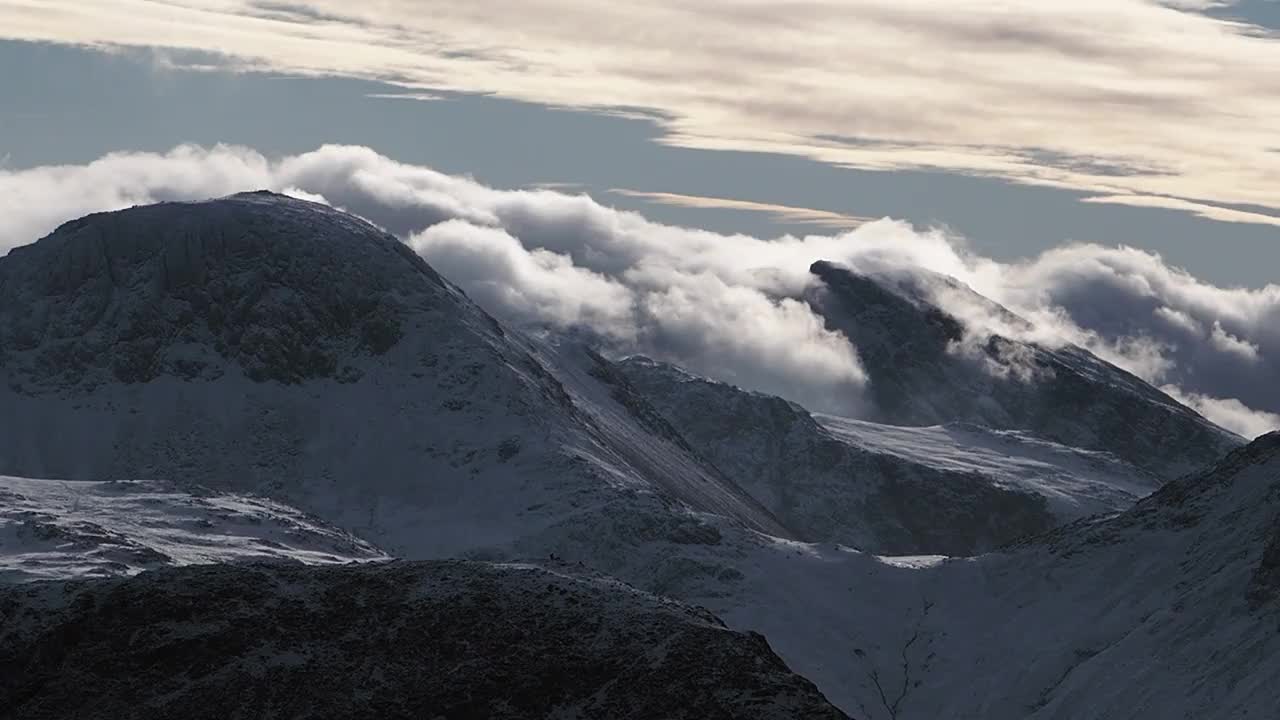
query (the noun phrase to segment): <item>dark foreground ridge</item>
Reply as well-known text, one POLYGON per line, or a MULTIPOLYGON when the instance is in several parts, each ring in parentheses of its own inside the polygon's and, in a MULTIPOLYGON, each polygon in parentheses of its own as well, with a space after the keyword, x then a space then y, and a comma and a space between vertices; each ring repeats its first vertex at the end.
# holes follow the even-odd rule
POLYGON ((563 567, 445 561, 314 567, 295 565, 201 566, 153 571, 130 579, 50 582, 0 589, 0 717, 7 718, 346 718, 685 718, 703 720, 739 718, 846 718, 808 681, 790 671, 759 634, 731 631, 710 613, 638 591, 617 581, 563 567))

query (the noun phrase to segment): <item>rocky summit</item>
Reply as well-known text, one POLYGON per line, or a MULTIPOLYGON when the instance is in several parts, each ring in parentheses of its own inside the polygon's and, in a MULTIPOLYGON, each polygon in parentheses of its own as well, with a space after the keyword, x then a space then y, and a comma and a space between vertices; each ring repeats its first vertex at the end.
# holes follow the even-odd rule
POLYGON ((908 273, 863 272, 821 260, 813 264, 810 272, 822 282, 807 297, 831 328, 845 333, 859 350, 875 405, 875 420, 892 424, 925 425, 962 421, 1003 429, 1025 430, 1066 445, 1108 452, 1168 479, 1204 467, 1244 440, 1222 429, 1149 384, 1076 345, 1054 347, 1013 337, 1014 332, 1030 324, 951 278, 916 269, 908 273), (1004 334, 962 319, 939 305, 938 296, 996 321, 1004 334))
POLYGON ((363 221, 323 206, 265 193, 248 193, 211 203, 169 203, 89 216, 60 226, 52 235, 0 258, 0 349, 11 386, 33 393, 110 382, 138 383, 166 374, 186 378, 216 378, 225 372, 228 360, 253 380, 292 383, 319 377, 347 378, 360 371, 351 361, 362 356, 383 354, 399 340, 407 311, 437 309, 450 290, 431 269, 399 241, 363 221))

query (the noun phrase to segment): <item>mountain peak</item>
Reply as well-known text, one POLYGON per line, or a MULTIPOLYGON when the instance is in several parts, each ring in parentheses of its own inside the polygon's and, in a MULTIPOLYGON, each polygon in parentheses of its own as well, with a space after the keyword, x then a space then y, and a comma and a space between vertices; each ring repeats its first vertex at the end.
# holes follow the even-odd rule
MULTIPOLYGON (((956 318, 934 305, 910 275, 894 277, 881 273, 869 273, 827 261, 818 261, 811 265, 810 271, 823 281, 826 292, 842 306, 843 313, 855 321, 839 328, 847 334, 862 353, 877 353, 919 344, 928 348, 929 353, 945 351, 947 345, 964 337, 964 327, 956 318)), ((829 326, 833 324, 831 316, 827 316, 829 326)))
POLYGON ((227 360, 239 365, 251 379, 290 382, 338 374, 348 356, 382 354, 399 340, 404 312, 411 307, 435 306, 454 291, 418 256, 392 236, 362 220, 320 204, 261 190, 208 201, 165 203, 91 215, 66 224, 40 240, 0 259, 0 358, 12 383, 28 391, 111 381, 138 382, 169 374, 186 378, 221 375, 227 360))
POLYGON ((875 421, 904 425, 930 425, 968 421, 1004 430, 1024 430, 1065 445, 1106 451, 1168 479, 1199 468, 1242 441, 1139 378, 1075 345, 1053 347, 1017 338, 1017 329, 1031 327, 1025 320, 952 278, 925 270, 866 272, 819 260, 810 269, 823 282, 808 292, 805 298, 823 318, 828 329, 844 333, 854 345, 870 379, 869 392, 876 409, 875 421), (1008 335, 966 326, 949 308, 963 307, 962 317, 993 317, 1008 335))

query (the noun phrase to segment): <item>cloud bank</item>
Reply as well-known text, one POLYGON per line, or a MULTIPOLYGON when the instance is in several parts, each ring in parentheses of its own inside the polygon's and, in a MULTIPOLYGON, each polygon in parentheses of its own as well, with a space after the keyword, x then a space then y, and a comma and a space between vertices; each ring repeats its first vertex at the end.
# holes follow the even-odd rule
POLYGON ((822 258, 864 268, 924 269, 953 276, 1032 321, 1027 327, 995 326, 989 309, 975 305, 960 292, 938 301, 974 327, 1051 343, 1073 342, 1089 348, 1164 389, 1230 429, 1252 436, 1280 425, 1280 286, 1252 289, 1215 287, 1163 262, 1158 255, 1122 246, 1076 245, 1061 247, 1021 263, 1001 263, 968 251, 962 239, 888 220, 870 222, 844 233, 768 239, 663 225, 585 197, 548 190, 498 190, 424 167, 399 163, 362 147, 331 146, 274 161, 243 147, 187 147, 164 154, 120 153, 83 165, 0 172, 0 252, 36 240, 60 223, 87 213, 161 200, 200 199, 264 187, 328 203, 361 215, 395 233, 491 312, 514 321, 558 328, 585 326, 622 352, 640 352, 679 363, 699 373, 791 398, 817 409, 856 413, 865 379, 855 350, 842 335, 829 331, 800 297, 813 280, 807 267, 822 258))
POLYGON ((1280 213, 1280 124, 1280 40, 1272 32, 1204 13, 1231 3, 1217 0, 811 0, 800 4, 716 0, 621 3, 610 0, 383 0, 372 4, 339 0, 0 0, 0 37, 98 46, 148 46, 195 51, 200 65, 222 56, 226 67, 388 80, 418 91, 482 92, 555 106, 641 113, 663 126, 664 142, 692 147, 788 153, 861 168, 945 170, 1083 191, 1095 201, 1181 210, 1216 220, 1275 224, 1280 213))

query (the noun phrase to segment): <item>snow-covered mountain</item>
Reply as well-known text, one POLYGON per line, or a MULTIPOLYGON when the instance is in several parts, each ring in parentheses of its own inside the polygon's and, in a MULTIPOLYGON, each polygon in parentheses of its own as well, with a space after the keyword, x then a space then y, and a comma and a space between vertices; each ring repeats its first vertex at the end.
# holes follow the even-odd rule
MULTIPOLYGON (((1033 382, 989 372, 970 354, 954 351, 958 322, 915 296, 828 266, 814 302, 854 339, 897 427, 823 415, 640 359, 614 363, 574 341, 532 337, 503 327, 389 234, 321 205, 254 192, 205 203, 173 203, 87 217, 0 259, 0 417, 21 419, 0 432, 0 473, 60 480, 7 480, 3 556, 38 555, 47 576, 136 569, 120 553, 218 560, 256 553, 320 563, 390 554, 408 558, 465 557, 477 562, 434 565, 367 563, 337 568, 176 568, 115 580, 41 584, 0 591, 1 616, 0 662, 39 653, 7 693, 52 716, 72 714, 70 683, 104 682, 97 697, 124 698, 142 683, 175 712, 245 682, 264 690, 222 715, 302 701, 299 668, 320 673, 340 695, 363 677, 413 706, 403 651, 422 613, 511 653, 461 689, 509 704, 475 711, 483 715, 563 703, 565 717, 596 717, 636 702, 639 691, 685 681, 707 716, 818 717, 830 712, 754 640, 646 593, 708 608, 735 630, 762 632, 780 657, 848 714, 861 718, 1077 718, 1262 717, 1276 705, 1276 590, 1280 585, 1280 441, 1272 435, 1116 514, 1163 479, 1241 442, 1132 377, 1083 352, 990 339, 988 359, 1030 361, 1033 382), (137 669, 152 661, 176 662, 203 648, 196 681, 170 687, 137 669), (891 550, 967 555, 1096 511, 1107 512, 976 558, 880 557, 891 550), (29 525, 67 543, 10 545, 29 525), (120 651, 122 674, 94 676, 102 657, 120 651), (531 695, 532 677, 555 680, 559 699, 531 695), (628 689, 608 680, 641 671, 655 683, 628 689), (269 626, 279 616, 280 634, 262 640, 237 628, 269 626), (146 621, 152 610, 179 614, 179 629, 146 621), (63 678, 41 659, 62 658, 75 672, 63 678), (173 484, 106 481, 158 477, 173 484), (78 631, 86 642, 56 650, 78 631)), ((432 697, 454 697, 457 667, 475 670, 460 636, 438 629, 452 663, 430 678, 432 697)))
POLYGON ((664 430, 619 403, 585 354, 550 368, 531 341, 506 330, 395 238, 327 206, 266 193, 250 193, 202 203, 171 203, 87 216, 0 260, 0 415, 24 419, 0 433, 0 472, 21 476, 95 480, 153 478, 268 496, 324 518, 398 555, 416 558, 444 557, 528 537, 565 518, 614 506, 630 508, 680 506, 719 515, 777 536, 789 534, 766 510, 664 430))
MULTIPOLYGON (((1069 720, 1269 717, 1280 704, 1280 563, 1280 434, 1272 434, 1230 454, 1215 467, 1175 482, 1119 515, 1087 518, 1012 547, 973 558, 879 557, 838 545, 797 543, 726 528, 702 544, 640 544, 632 553, 668 557, 668 566, 687 568, 678 581, 660 577, 663 591, 712 610, 732 627, 762 632, 791 668, 815 682, 825 695, 850 715, 868 720, 954 718, 977 720, 1069 720)), ((617 572, 633 583, 648 583, 639 561, 617 572)))
POLYGON ((505 565, 471 562, 396 563, 324 568, 276 565, 194 567, 150 572, 132 579, 52 582, 0 590, 0 718, 266 718, 270 717, 401 718, 730 719, 845 718, 807 681, 788 670, 759 635, 731 631, 706 612, 636 590, 608 578, 562 566, 505 565))
POLYGON ((1117 517, 1080 521, 1007 552, 907 569, 886 563, 863 575, 863 587, 876 587, 880 597, 856 597, 843 622, 855 657, 842 681, 856 700, 845 705, 866 705, 868 718, 1234 718, 1271 717, 1280 703, 1280 594, 1275 583, 1276 551, 1280 530, 1280 434, 1271 434, 1230 455, 1211 470, 1176 481, 1117 517), (881 687, 900 687, 907 671, 907 694, 895 713, 874 710, 881 687))
POLYGON ((910 273, 859 272, 824 260, 813 264, 810 271, 823 282, 806 296, 830 328, 844 332, 856 346, 867 373, 876 416, 868 419, 899 425, 932 425, 966 421, 998 429, 1027 431, 1065 445, 1108 452, 1168 479, 1207 465, 1244 440, 1215 425, 1151 385, 1078 346, 1049 347, 970 327, 938 304, 937 298, 997 320, 996 325, 1013 329, 1030 327, 1029 323, 950 278, 916 269, 910 273))
POLYGON ((151 481, 92 482, 0 477, 0 584, 42 579, 123 575, 171 565, 225 563, 275 559, 321 564, 390 559, 385 553, 347 532, 283 504, 264 498, 151 481))
POLYGON ((1159 486, 1160 479, 1106 453, 1078 450, 1012 431, 993 431, 977 426, 896 427, 809 413, 795 403, 692 375, 676 367, 639 356, 617 362, 619 371, 695 449, 767 507, 801 539, 817 542, 838 542, 881 554, 972 555, 1086 515, 1123 510, 1159 486))

